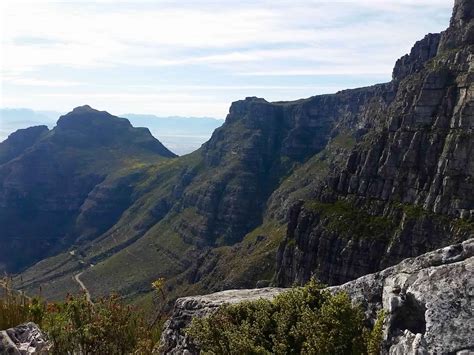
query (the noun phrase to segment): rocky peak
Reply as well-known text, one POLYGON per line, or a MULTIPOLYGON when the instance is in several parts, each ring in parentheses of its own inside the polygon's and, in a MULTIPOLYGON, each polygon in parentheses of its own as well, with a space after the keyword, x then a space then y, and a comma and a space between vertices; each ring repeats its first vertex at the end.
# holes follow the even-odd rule
POLYGON ((474 44, 474 24, 473 20, 474 14, 474 2, 471 0, 456 0, 454 7, 453 14, 450 21, 450 26, 444 33, 443 31, 440 47, 440 51, 444 51, 456 48, 465 45, 470 45, 474 44))
POLYGON ((133 127, 129 121, 125 118, 114 116, 107 112, 94 109, 87 105, 77 107, 67 114, 60 117, 54 130, 54 141, 63 145, 86 147, 90 145, 100 145, 119 146, 124 149, 127 145, 132 146, 139 147, 148 151, 154 152, 165 157, 175 157, 175 155, 154 138, 147 128, 141 128, 133 127))
POLYGON ((83 106, 79 106, 75 108, 74 108, 72 112, 77 113, 86 113, 97 112, 101 112, 97 110, 88 105, 81 105, 83 106))
POLYGON ((70 112, 60 117, 57 123, 57 127, 64 129, 70 129, 82 131, 83 130, 87 130, 93 126, 97 126, 103 128, 128 128, 132 127, 128 119, 116 117, 105 111, 101 111, 94 109, 87 105, 83 105, 75 108, 70 112))
POLYGON ((263 116, 271 112, 273 108, 271 104, 262 98, 254 97, 247 97, 243 100, 240 100, 232 103, 227 117, 225 122, 233 122, 242 118, 249 117, 255 118, 263 116))
POLYGON ((410 53, 402 57, 397 61, 393 71, 392 77, 396 81, 402 80, 409 75, 417 72, 422 69, 427 61, 435 57, 438 53, 457 48, 461 46, 472 45, 474 42, 474 24, 473 20, 474 12, 474 2, 471 0, 456 0, 449 28, 441 34, 429 34, 415 44, 410 53))
POLYGON ((421 40, 415 43, 410 53, 398 59, 395 65, 392 76, 394 80, 398 81, 403 79, 409 75, 415 73, 423 68, 426 62, 436 56, 441 36, 440 34, 428 34, 421 40))
POLYGON ((451 27, 461 27, 466 24, 473 19, 474 15, 474 2, 471 0, 456 0, 455 2, 454 9, 450 24, 451 27))

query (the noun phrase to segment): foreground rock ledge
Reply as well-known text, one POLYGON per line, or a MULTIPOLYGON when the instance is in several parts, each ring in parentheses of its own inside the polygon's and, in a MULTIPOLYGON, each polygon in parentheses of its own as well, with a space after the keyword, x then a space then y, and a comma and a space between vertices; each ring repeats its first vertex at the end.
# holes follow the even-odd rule
MULTIPOLYGON (((370 320, 374 323, 378 309, 383 309, 388 313, 384 327, 383 354, 457 354, 461 355, 474 353, 474 238, 464 242, 431 252, 415 258, 406 259, 399 264, 377 273, 367 275, 342 285, 328 288, 333 292, 346 291, 354 302, 361 304, 370 320)), ((261 298, 270 299, 286 290, 279 288, 263 288, 246 290, 232 290, 215 293, 209 295, 180 298, 176 302, 171 318, 167 321, 157 353, 174 354, 197 354, 199 350, 188 336, 183 331, 193 317, 204 317, 214 312, 222 305, 261 298)))

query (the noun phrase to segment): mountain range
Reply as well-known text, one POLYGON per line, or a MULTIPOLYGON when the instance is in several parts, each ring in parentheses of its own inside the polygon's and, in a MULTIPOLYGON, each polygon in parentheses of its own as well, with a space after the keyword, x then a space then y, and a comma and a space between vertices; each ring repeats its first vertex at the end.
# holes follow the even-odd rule
POLYGON ((15 286, 32 294, 40 290, 48 299, 57 299, 86 287, 93 298, 116 291, 129 300, 140 303, 150 299, 154 280, 164 276, 168 294, 172 297, 235 288, 303 284, 313 276, 330 285, 340 284, 434 249, 467 239, 474 234, 474 135, 474 66, 474 4, 469 0, 458 0, 448 29, 440 34, 430 34, 415 44, 411 51, 395 63, 392 82, 289 102, 268 102, 261 98, 251 97, 232 103, 225 121, 200 148, 188 155, 177 157, 151 135, 149 130, 132 126, 128 120, 83 105, 61 117, 53 130, 41 126, 17 131, 0 145, 0 220, 1 238, 0 269, 15 274, 15 286))
MULTIPOLYGON (((224 120, 206 117, 183 117, 179 116, 161 117, 153 115, 133 114, 123 114, 119 116, 129 119, 132 125, 136 127, 147 127, 154 137, 158 139, 176 154, 181 155, 187 154, 199 148, 211 135, 214 130, 223 124, 224 120)), ((11 132, 31 126, 41 125, 45 125, 52 128, 61 113, 53 111, 35 111, 30 109, 20 108, 0 108, 0 142, 6 139, 11 132)))

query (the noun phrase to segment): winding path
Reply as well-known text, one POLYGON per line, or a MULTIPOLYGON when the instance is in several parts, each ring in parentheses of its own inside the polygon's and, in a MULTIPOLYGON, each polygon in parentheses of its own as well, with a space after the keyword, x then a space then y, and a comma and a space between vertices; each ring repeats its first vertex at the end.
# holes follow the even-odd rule
POLYGON ((79 272, 81 273, 76 274, 73 278, 79 285, 81 289, 85 292, 87 301, 92 304, 93 304, 90 293, 84 283, 80 280, 80 276, 81 276, 83 272, 79 272))

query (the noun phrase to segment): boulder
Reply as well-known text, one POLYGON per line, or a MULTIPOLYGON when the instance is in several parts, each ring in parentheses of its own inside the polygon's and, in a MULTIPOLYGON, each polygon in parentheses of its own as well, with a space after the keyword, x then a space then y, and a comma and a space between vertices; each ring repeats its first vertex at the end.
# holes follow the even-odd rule
POLYGON ((48 354, 50 349, 50 344, 46 336, 35 323, 29 322, 0 332, 0 354, 22 355, 25 354, 48 354))
POLYGON ((374 274, 367 275, 343 285, 329 288, 335 292, 346 291, 353 301, 363 306, 369 319, 375 321, 377 310, 383 308, 387 314, 384 329, 383 353, 394 354, 455 354, 465 351, 474 351, 474 319, 473 315, 474 305, 474 238, 464 242, 431 252, 415 258, 409 258, 394 266, 374 274))

